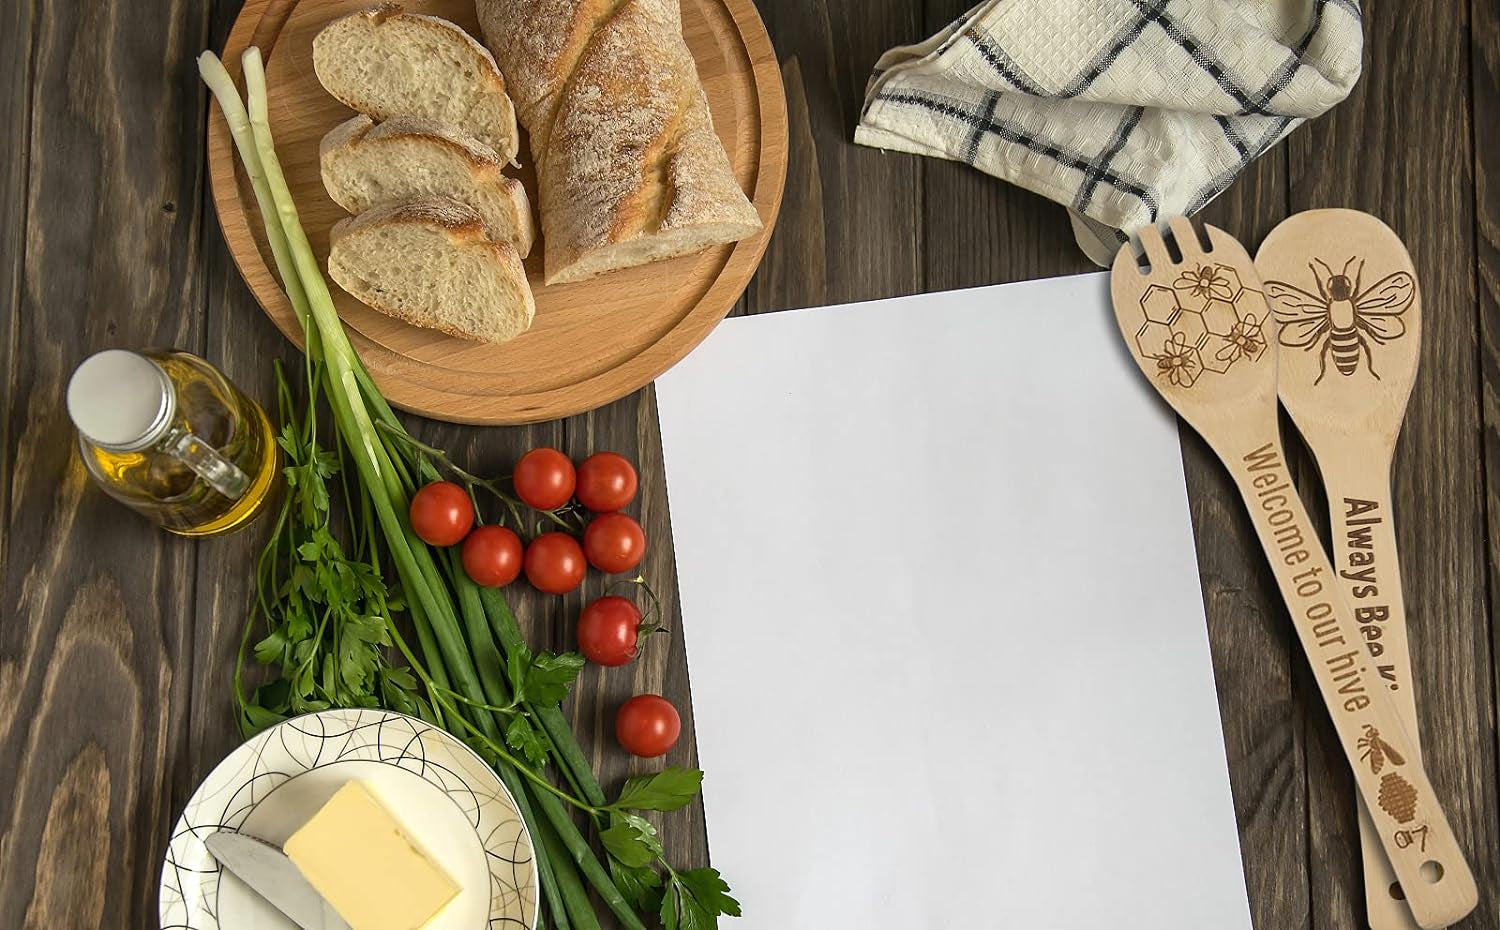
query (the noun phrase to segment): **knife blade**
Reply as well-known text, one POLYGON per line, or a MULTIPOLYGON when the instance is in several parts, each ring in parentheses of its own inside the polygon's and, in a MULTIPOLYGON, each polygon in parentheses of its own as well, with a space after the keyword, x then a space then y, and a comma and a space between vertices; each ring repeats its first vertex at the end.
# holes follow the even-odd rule
POLYGON ((247 834, 219 831, 207 837, 205 846, 223 868, 238 878, 303 930, 352 930, 349 926, 306 879, 281 849, 273 844, 247 834))

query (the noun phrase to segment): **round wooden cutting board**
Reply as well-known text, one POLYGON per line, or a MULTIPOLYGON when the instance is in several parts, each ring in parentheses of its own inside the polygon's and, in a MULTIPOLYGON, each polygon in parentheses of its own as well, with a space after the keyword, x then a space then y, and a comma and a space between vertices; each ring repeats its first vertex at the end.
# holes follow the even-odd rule
MULTIPOLYGON (((683 30, 707 93, 715 127, 728 152, 738 179, 760 213, 764 229, 750 239, 683 258, 609 273, 586 282, 548 286, 542 283, 542 247, 540 240, 525 263, 535 295, 536 315, 530 331, 500 346, 465 341, 402 323, 361 305, 330 282, 339 311, 361 356, 386 397, 398 407, 442 420, 475 424, 518 424, 562 417, 598 407, 644 386, 692 350, 730 310, 758 266, 778 211, 786 174, 786 108, 778 65, 770 41, 751 0, 682 0, 683 30)), ((285 173, 315 252, 326 260, 329 229, 347 215, 325 194, 320 177, 317 152, 324 133, 353 114, 324 91, 311 68, 312 37, 331 19, 369 5, 368 0, 247 0, 226 43, 224 62, 238 80, 240 53, 254 43, 266 54, 270 122, 285 173)), ((299 346, 302 330, 279 284, 249 182, 239 164, 226 123, 215 104, 208 128, 209 167, 214 198, 227 243, 243 276, 270 317, 299 346)), ((407 0, 406 10, 444 17, 479 36, 473 0, 407 0)), ((519 176, 537 204, 528 147, 523 138, 519 176)))

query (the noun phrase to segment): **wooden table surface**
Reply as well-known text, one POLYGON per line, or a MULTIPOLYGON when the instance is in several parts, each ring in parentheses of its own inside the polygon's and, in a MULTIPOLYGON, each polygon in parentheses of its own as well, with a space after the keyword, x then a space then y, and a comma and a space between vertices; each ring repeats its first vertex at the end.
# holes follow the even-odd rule
MULTIPOLYGON (((271 359, 294 355, 251 298, 228 258, 204 185, 205 93, 190 62, 200 49, 221 44, 239 4, 233 0, 12 0, 0 5, 0 124, 7 132, 0 182, 0 289, 5 337, 0 343, 0 702, 0 928, 154 928, 158 872, 167 834, 195 784, 236 742, 228 681, 261 532, 196 543, 155 532, 85 482, 62 397, 69 372, 89 352, 109 346, 178 345, 209 357, 258 398, 271 398, 271 359)), ((1388 221, 1408 242, 1424 291, 1423 360, 1396 462, 1396 505, 1427 764, 1481 883, 1481 902, 1464 930, 1500 929, 1500 798, 1497 794, 1497 636, 1493 604, 1500 595, 1500 5, 1493 0, 1367 3, 1366 74, 1349 100, 1258 161, 1205 215, 1252 245, 1289 212, 1334 205, 1367 210, 1388 221)), ((736 312, 752 313, 1087 271, 1060 207, 959 165, 856 147, 849 141, 871 65, 885 48, 927 36, 960 13, 970 0, 757 0, 781 59, 791 120, 791 167, 781 219, 763 265, 736 312)), ((1201 441, 1183 441, 1247 884, 1257 930, 1360 927, 1363 904, 1351 777, 1229 480, 1201 441)), ((676 617, 672 552, 653 396, 650 389, 590 414, 527 428, 472 430, 413 420, 413 430, 484 472, 504 472, 524 448, 549 443, 574 454, 617 448, 643 465, 639 512, 653 545, 646 566, 676 617)), ((626 770, 606 735, 614 706, 630 692, 659 689, 686 707, 688 686, 680 635, 628 671, 587 675, 569 709, 609 780, 626 770)), ((518 594, 515 605, 537 640, 563 646, 571 617, 600 587, 560 599, 518 594)), ((707 856, 699 805, 667 821, 673 858, 693 865, 707 856)), ((1323 510, 1316 474, 1304 453, 1293 458, 1311 510, 1323 510)), ((691 729, 669 761, 692 761, 691 729)))

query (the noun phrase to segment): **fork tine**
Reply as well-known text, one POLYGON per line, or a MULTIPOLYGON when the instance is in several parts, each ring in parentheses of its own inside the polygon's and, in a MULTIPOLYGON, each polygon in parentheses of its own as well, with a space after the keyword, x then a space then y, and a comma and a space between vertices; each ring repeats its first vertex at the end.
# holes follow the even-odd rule
POLYGON ((1111 275, 1117 278, 1128 273, 1144 277, 1145 271, 1141 266, 1133 243, 1128 241, 1121 245, 1111 266, 1111 275))
POLYGON ((1148 262, 1153 271, 1159 268, 1169 268, 1172 264, 1165 243, 1160 231, 1156 226, 1148 224, 1139 228, 1136 232, 1148 262))
POLYGON ((1190 257, 1198 257, 1202 255, 1204 250, 1193 224, 1186 216, 1173 216, 1167 221, 1176 243, 1179 252, 1185 261, 1190 257))
POLYGON ((1235 262, 1248 263, 1247 267, 1253 270, 1253 262, 1244 246, 1233 236, 1223 230, 1208 224, 1204 224, 1204 230, 1215 252, 1225 252, 1222 260, 1235 262))

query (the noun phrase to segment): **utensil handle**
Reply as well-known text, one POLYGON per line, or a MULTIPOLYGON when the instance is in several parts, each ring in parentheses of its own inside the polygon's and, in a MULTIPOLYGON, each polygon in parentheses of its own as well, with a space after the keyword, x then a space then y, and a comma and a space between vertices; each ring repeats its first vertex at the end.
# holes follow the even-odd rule
MULTIPOLYGON (((1417 760, 1422 754, 1408 642, 1408 633, 1389 482, 1390 463, 1371 450, 1357 460, 1320 463, 1329 506, 1335 568, 1338 572, 1378 679, 1392 698, 1417 760)), ((1367 914, 1371 930, 1410 930, 1417 927, 1402 888, 1385 853, 1366 803, 1358 804, 1367 914)))
POLYGON ((1244 498, 1284 598, 1377 833, 1418 925, 1426 930, 1438 930, 1462 918, 1476 906, 1478 887, 1421 763, 1416 742, 1409 736, 1395 701, 1382 682, 1343 590, 1343 583, 1326 556, 1292 481, 1275 428, 1244 433, 1252 438, 1236 450, 1220 450, 1244 498))

